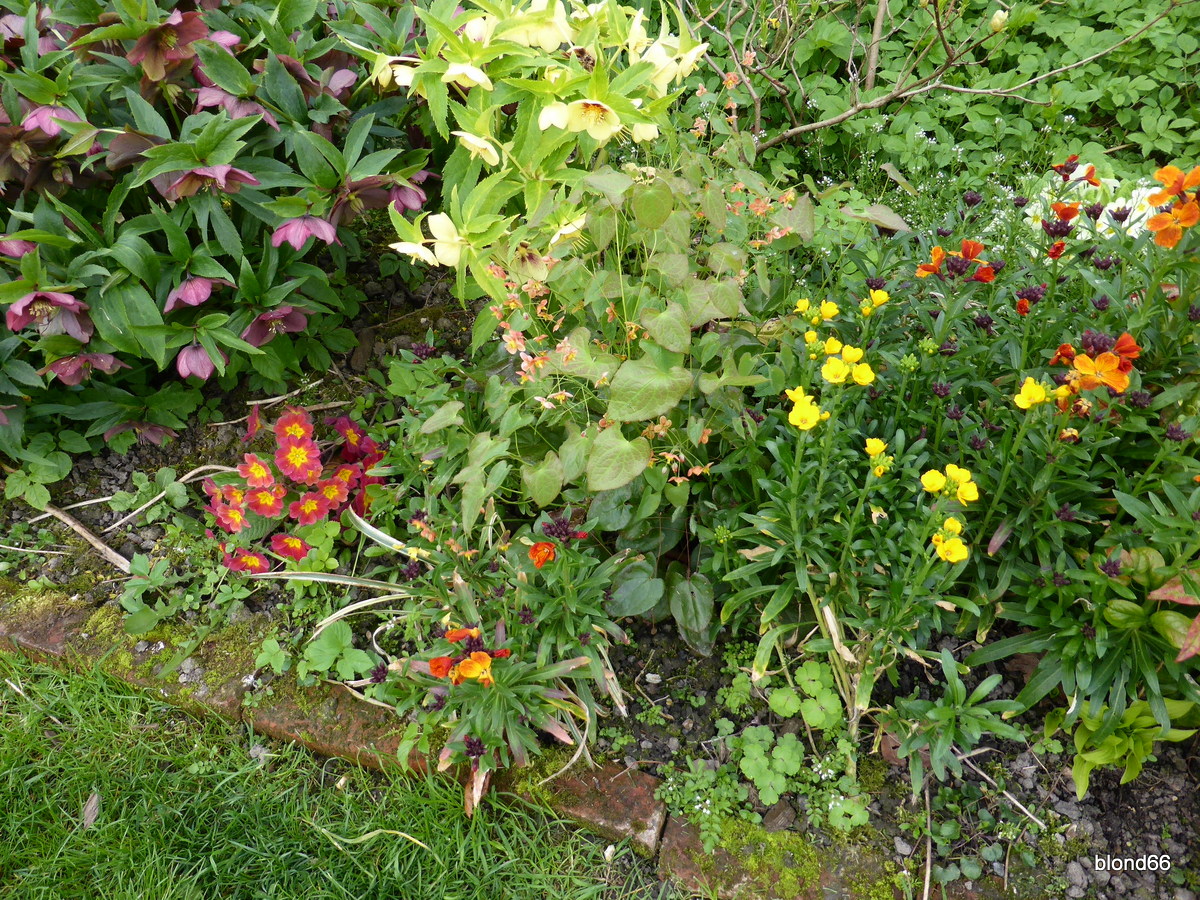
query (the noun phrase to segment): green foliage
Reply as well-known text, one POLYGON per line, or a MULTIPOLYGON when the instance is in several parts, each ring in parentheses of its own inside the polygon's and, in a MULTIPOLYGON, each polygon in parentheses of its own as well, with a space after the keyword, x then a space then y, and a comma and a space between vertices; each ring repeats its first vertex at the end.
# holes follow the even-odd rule
POLYGON ((323 630, 306 645, 302 659, 297 666, 297 678, 303 678, 311 671, 334 671, 341 680, 351 680, 373 668, 378 663, 372 655, 354 646, 352 629, 346 621, 336 621, 323 630))
POLYGON ((985 735, 1020 740, 1023 732, 1003 720, 1002 716, 1015 714, 1024 708, 1015 701, 986 699, 1002 680, 1001 674, 994 674, 982 680, 969 694, 960 677, 959 665, 947 649, 940 656, 945 692, 937 700, 922 700, 915 697, 898 699, 893 713, 886 717, 902 737, 896 756, 908 758, 914 798, 924 781, 925 764, 921 758, 927 753, 929 766, 938 781, 945 780, 948 771, 961 778, 963 770, 957 749, 968 752, 976 747, 985 735))
MULTIPOLYGON (((1102 715, 1080 717, 1073 735, 1075 754, 1072 773, 1078 797, 1081 801, 1088 791, 1092 771, 1098 767, 1123 765, 1122 785, 1135 779, 1147 761, 1153 761, 1154 744, 1161 740, 1177 742, 1186 740, 1194 735, 1198 729, 1169 728, 1164 732, 1156 718, 1155 712, 1146 701, 1140 700, 1130 704, 1116 723, 1109 724, 1109 717, 1102 715)), ((1196 703, 1167 700, 1165 704, 1172 723, 1195 717, 1196 703)), ((1047 722, 1047 731, 1052 734, 1057 728, 1051 728, 1052 722, 1047 722)))
MULTIPOLYGON (((341 323, 358 312, 352 293, 333 291, 324 272, 307 260, 319 237, 344 264, 336 232, 364 209, 388 206, 402 188, 409 206, 419 205, 407 177, 418 172, 423 155, 395 148, 398 130, 380 119, 407 104, 349 87, 364 74, 338 50, 329 25, 311 4, 292 5, 286 19, 251 6, 211 4, 204 11, 67 2, 36 16, 31 10, 11 43, 14 55, 0 75, 0 101, 15 130, 5 141, 0 176, 7 199, 0 296, 12 334, 0 339, 0 452, 21 463, 23 472, 6 486, 9 497, 23 496, 40 508, 53 480, 34 441, 70 422, 81 428, 56 439, 69 454, 98 449, 102 440, 123 452, 135 438, 161 443, 183 426, 200 401, 194 385, 216 374, 227 389, 247 378, 252 386, 282 389, 286 378, 329 367, 330 353, 349 350, 355 338, 341 323), (172 364, 181 382, 164 386, 159 374, 172 364)), ((352 4, 337 9, 346 23, 361 21, 352 4)))
POLYGON ((662 768, 663 780, 655 793, 656 799, 664 803, 673 814, 683 816, 697 828, 705 851, 712 852, 721 840, 722 827, 729 818, 742 818, 752 822, 758 819, 756 815, 741 808, 747 797, 747 789, 737 781, 733 767, 728 765, 712 768, 699 759, 690 759, 686 771, 669 762, 662 768))

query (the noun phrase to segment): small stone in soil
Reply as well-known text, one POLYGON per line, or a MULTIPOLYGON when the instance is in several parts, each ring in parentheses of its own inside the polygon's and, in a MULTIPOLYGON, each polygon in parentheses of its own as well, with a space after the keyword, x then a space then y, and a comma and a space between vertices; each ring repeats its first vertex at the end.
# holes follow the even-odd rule
POLYGON ((894 844, 896 852, 903 857, 911 856, 913 850, 913 846, 897 835, 894 839, 894 844))
POLYGON ((662 676, 658 674, 652 674, 654 673, 645 675, 645 680, 650 684, 657 685, 662 682, 662 676))

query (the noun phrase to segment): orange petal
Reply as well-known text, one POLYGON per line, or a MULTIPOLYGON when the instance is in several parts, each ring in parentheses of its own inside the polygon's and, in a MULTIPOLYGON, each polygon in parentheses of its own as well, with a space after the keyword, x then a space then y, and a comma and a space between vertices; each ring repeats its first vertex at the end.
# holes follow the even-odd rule
POLYGON ((1185 228, 1195 226, 1200 220, 1200 204, 1196 201, 1192 201, 1185 204, 1180 207, 1176 207, 1173 212, 1179 225, 1185 228))
POLYGON ((1182 186, 1183 190, 1191 190, 1200 186, 1200 166, 1196 166, 1186 175, 1182 186))
POLYGON ((1156 232, 1174 224, 1175 218, 1170 212, 1160 213, 1153 216, 1147 221, 1146 226, 1149 230, 1156 232))
POLYGON ((1126 359, 1133 360, 1139 357, 1141 349, 1129 333, 1125 331, 1116 341, 1113 349, 1116 354, 1126 359))
POLYGON ((968 260, 974 260, 982 253, 985 248, 983 244, 970 240, 962 240, 961 253, 962 257, 968 260))
POLYGON ((1184 174, 1179 168, 1172 165, 1168 165, 1157 170, 1154 175, 1154 178, 1161 183, 1174 194, 1180 190, 1179 184, 1185 178, 1184 174))
POLYGON ((1182 237, 1183 231, 1181 227, 1177 225, 1170 225, 1157 231, 1155 238, 1155 243, 1160 246, 1169 249, 1173 248, 1178 244, 1182 237))

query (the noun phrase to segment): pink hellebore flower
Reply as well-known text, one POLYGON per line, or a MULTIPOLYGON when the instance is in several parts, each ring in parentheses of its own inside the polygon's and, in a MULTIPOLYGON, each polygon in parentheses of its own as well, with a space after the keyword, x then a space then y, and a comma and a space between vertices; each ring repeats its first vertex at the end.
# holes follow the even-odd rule
POLYGON ((200 167, 186 171, 162 193, 167 200, 173 201, 192 196, 202 188, 215 186, 228 193, 233 194, 238 192, 242 184, 256 186, 261 183, 246 171, 226 165, 200 167))
POLYGON ((195 52, 191 45, 194 41, 208 37, 209 31, 202 19, 202 13, 197 11, 183 13, 175 9, 162 24, 153 27, 139 38, 134 47, 126 56, 127 60, 134 65, 141 64, 144 73, 152 81, 161 81, 166 77, 166 63, 194 58, 195 52))
POLYGON ((62 130, 61 122, 82 122, 80 118, 75 112, 65 107, 49 105, 36 107, 26 115, 20 126, 28 131, 40 130, 46 135, 52 137, 57 136, 62 130))
POLYGON ((240 337, 257 348, 269 342, 277 335, 283 333, 293 333, 303 331, 307 326, 307 313, 290 306, 281 306, 276 309, 263 313, 253 320, 240 337))
POLYGON ((196 88, 197 99, 195 111, 210 107, 217 107, 226 110, 232 120, 261 114, 264 122, 277 131, 279 127, 275 118, 260 104, 252 100, 238 97, 214 86, 196 88))
POLYGON ((115 426, 104 433, 103 438, 107 442, 117 435, 126 431, 133 430, 139 442, 149 442, 161 447, 167 437, 175 438, 179 435, 172 429, 164 426, 142 421, 128 421, 115 426))
POLYGON ((15 259, 19 259, 28 253, 32 252, 37 249, 37 244, 30 241, 7 238, 0 235, 0 255, 7 256, 15 259))
POLYGON ((235 286, 225 278, 209 278, 198 276, 192 276, 187 278, 169 294, 164 309, 164 313, 169 313, 183 305, 195 307, 201 305, 210 298, 214 285, 235 286))
MULTIPOLYGON (((215 365, 204 348, 198 344, 193 344, 182 349, 176 358, 176 369, 181 378, 195 376, 206 381, 215 371, 215 365)), ((229 358, 221 351, 222 358, 227 362, 229 358)))
POLYGON ((111 375, 121 368, 131 368, 127 364, 106 353, 86 353, 59 359, 37 372, 43 375, 48 373, 59 378, 64 385, 75 386, 90 378, 94 369, 111 375))
POLYGON ((5 411, 17 408, 16 405, 0 405, 0 426, 7 426, 9 423, 9 419, 5 411))
POLYGON ((35 291, 17 300, 7 311, 6 322, 9 329, 16 332, 36 322, 41 335, 67 334, 85 344, 90 340, 94 327, 86 312, 88 305, 75 299, 69 294, 59 292, 35 291))
POLYGON ((279 247, 285 242, 291 245, 294 250, 298 251, 302 249, 309 237, 316 237, 324 240, 327 244, 340 243, 336 235, 336 229, 332 224, 324 219, 309 215, 305 215, 288 221, 277 227, 272 236, 271 243, 273 247, 279 247))

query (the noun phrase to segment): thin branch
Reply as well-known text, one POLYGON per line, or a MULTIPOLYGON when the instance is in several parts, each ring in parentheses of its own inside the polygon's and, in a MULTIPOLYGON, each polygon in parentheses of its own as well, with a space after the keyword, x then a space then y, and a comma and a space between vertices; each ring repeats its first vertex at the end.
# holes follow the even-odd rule
POLYGON ((0 543, 0 549, 15 552, 42 555, 69 555, 68 553, 60 551, 55 551, 43 549, 25 548, 0 543))
MULTIPOLYGON (((106 534, 116 529, 135 518, 141 513, 166 497, 167 492, 165 489, 139 507, 115 522, 102 532, 106 534)), ((181 483, 187 483, 199 474, 212 471, 231 472, 237 472, 236 468, 218 465, 205 465, 194 469, 178 480, 181 483)))
POLYGON ((760 152, 785 142, 802 134, 837 125, 865 111, 885 106, 897 100, 907 99, 937 90, 1010 98, 1034 102, 1015 95, 1017 91, 1090 63, 1137 39, 1177 9, 1200 0, 1172 0, 1167 9, 1133 33, 1105 49, 1080 60, 1035 77, 1009 88, 979 89, 954 87, 942 84, 940 80, 949 70, 965 65, 956 61, 984 43, 992 35, 987 35, 967 47, 963 48, 950 60, 940 65, 934 72, 906 85, 904 81, 910 73, 906 73, 899 78, 895 87, 886 94, 872 100, 856 103, 843 112, 819 121, 807 123, 787 129, 761 142, 757 147, 760 152))
MULTIPOLYGON (((1012 795, 1009 791, 1001 789, 1003 796, 1045 832, 1047 825, 1035 815, 1012 795)), ((976 766, 967 755, 961 755, 957 757, 994 788, 1000 789, 998 784, 988 775, 976 766)))
POLYGON ((52 506, 46 506, 45 511, 65 524, 77 533, 95 549, 104 559, 127 575, 131 573, 130 562, 106 544, 76 519, 62 510, 52 506))
POLYGON ((882 31, 888 10, 888 0, 878 0, 876 15, 873 26, 871 43, 868 50, 865 65, 866 72, 864 83, 864 90, 868 92, 874 89, 879 60, 879 49, 882 37, 882 31))

